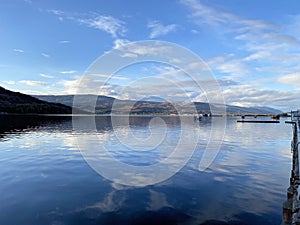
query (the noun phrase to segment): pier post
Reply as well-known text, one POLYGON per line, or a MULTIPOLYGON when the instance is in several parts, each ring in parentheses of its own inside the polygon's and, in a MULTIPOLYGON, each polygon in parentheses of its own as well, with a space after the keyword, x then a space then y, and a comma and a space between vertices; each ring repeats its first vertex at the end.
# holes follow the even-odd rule
POLYGON ((299 150, 298 146, 299 146, 298 138, 300 134, 299 132, 300 124, 300 110, 291 112, 291 121, 286 121, 286 123, 292 124, 293 132, 293 137, 291 142, 292 162, 292 167, 290 181, 290 186, 287 190, 287 200, 283 203, 282 220, 282 225, 300 225, 300 203, 298 193, 299 195, 299 190, 298 190, 300 182, 299 177, 299 150))

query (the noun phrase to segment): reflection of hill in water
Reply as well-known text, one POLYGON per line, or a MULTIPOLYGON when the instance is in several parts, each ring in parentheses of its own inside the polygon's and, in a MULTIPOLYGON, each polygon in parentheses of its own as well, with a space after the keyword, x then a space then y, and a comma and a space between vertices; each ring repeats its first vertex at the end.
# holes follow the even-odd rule
MULTIPOLYGON (((128 126, 128 121, 125 116, 114 116, 113 118, 110 116, 98 116, 94 117, 90 116, 77 116, 73 117, 71 116, 29 115, 0 115, 0 138, 3 138, 9 134, 19 135, 22 133, 33 131, 44 131, 48 132, 55 131, 66 132, 70 132, 73 130, 72 123, 72 119, 79 120, 84 124, 86 120, 91 121, 91 120, 96 122, 97 131, 101 131, 110 130, 113 128, 113 125, 119 127, 128 126), (114 123, 112 124, 112 119, 114 123)), ((138 127, 148 127, 150 123, 154 121, 152 116, 129 116, 129 126, 138 127)), ((184 119, 176 116, 163 116, 158 122, 167 126, 180 126, 184 119)), ((207 121, 200 121, 200 123, 207 123, 207 121)), ((192 121, 190 117, 187 121, 192 121)))
POLYGON ((50 132, 52 130, 62 130, 67 131, 72 129, 71 117, 65 116, 47 116, 27 115, 0 115, 0 138, 3 138, 10 134, 14 134, 17 135, 23 133, 39 130, 46 130, 50 132))

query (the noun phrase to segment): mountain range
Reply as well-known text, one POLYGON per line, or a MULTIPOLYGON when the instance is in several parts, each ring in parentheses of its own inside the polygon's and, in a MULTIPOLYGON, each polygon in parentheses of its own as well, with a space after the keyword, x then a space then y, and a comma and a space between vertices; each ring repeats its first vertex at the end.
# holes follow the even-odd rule
MULTIPOLYGON (((110 114, 114 106, 114 113, 120 113, 129 111, 134 114, 177 114, 177 111, 173 104, 168 102, 148 100, 137 101, 127 100, 119 100, 112 97, 105 96, 87 95, 77 95, 77 99, 81 99, 80 104, 77 104, 81 110, 89 111, 90 104, 95 104, 95 112, 98 114, 110 114), (94 103, 89 101, 94 100, 94 103), (128 107, 131 105, 133 107, 128 107)), ((229 105, 225 105, 227 114, 232 115, 244 115, 242 114, 261 115, 279 114, 283 112, 282 111, 269 107, 242 107, 229 105)), ((200 113, 211 113, 210 107, 216 111, 221 110, 221 106, 217 104, 210 104, 202 102, 195 102, 193 103, 178 103, 174 104, 177 105, 183 113, 188 113, 192 112, 194 107, 200 113)), ((35 97, 41 100, 50 102, 59 103, 72 107, 73 105, 74 95, 35 95, 35 97)))
MULTIPOLYGON (((142 101, 124 100, 120 100, 112 97, 91 95, 77 95, 76 113, 87 113, 110 114, 113 107, 113 113, 120 114, 128 113, 135 114, 179 114, 177 112, 189 114, 194 112, 196 107, 197 113, 210 113, 212 108, 215 113, 216 112, 221 109, 221 105, 215 104, 210 104, 201 102, 185 103, 175 103, 165 102, 160 99, 150 98, 142 101)), ((74 100, 74 95, 36 95, 32 96, 8 90, 0 86, 0 113, 4 113, 51 114, 71 114, 74 100)), ((243 115, 247 114, 254 115, 271 115, 283 113, 279 110, 268 107, 243 107, 226 105, 226 110, 228 115, 243 115)))

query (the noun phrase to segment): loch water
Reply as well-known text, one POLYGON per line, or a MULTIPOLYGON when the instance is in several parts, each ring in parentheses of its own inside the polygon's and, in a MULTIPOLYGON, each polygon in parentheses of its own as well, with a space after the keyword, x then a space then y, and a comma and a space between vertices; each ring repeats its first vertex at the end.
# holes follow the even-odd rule
MULTIPOLYGON (((291 147, 292 130, 290 125, 284 123, 284 117, 279 124, 247 123, 237 123, 235 117, 227 117, 226 127, 222 143, 216 157, 206 170, 201 171, 198 166, 205 151, 212 123, 212 118, 204 118, 200 121, 194 120, 199 126, 200 137, 190 159, 176 174, 161 182, 144 186, 132 186, 121 184, 100 174, 91 167, 83 153, 95 150, 96 143, 82 143, 81 136, 95 136, 109 148, 109 152, 115 159, 138 167, 158 163, 165 155, 160 153, 171 154, 181 136, 180 118, 173 116, 162 118, 167 125, 163 127, 151 122, 152 117, 146 116, 131 117, 130 126, 113 125, 110 116, 99 116, 95 118, 96 131, 85 129, 81 132, 73 128, 74 119, 70 116, 33 116, 0 115, 0 224, 11 225, 90 225, 181 224, 195 225, 206 224, 272 225, 281 223, 282 204, 285 200, 291 168, 291 147), (114 136, 115 132, 125 135, 132 134, 144 138, 153 132, 161 139, 160 132, 164 132, 162 144, 157 144, 154 150, 147 150, 132 151, 114 136)), ((143 148, 143 142, 134 144, 139 148, 143 148)), ((77 117, 76 120, 84 120, 84 117, 77 117)), ((191 124, 191 133, 196 124, 191 124)), ((129 137, 127 143, 132 144, 129 137)), ((121 115, 117 120, 122 121, 121 115)))

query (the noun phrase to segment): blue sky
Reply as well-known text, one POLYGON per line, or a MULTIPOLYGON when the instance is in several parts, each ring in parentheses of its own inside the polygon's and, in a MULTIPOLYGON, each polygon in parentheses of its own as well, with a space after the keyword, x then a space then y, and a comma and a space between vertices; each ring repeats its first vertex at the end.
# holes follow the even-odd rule
MULTIPOLYGON (((123 44, 131 41, 150 40, 159 40, 173 42, 191 50, 204 60, 220 82, 226 103, 244 106, 270 106, 285 110, 300 108, 300 2, 296 0, 266 0, 262 1, 254 0, 183 0, 147 1, 139 0, 123 1, 119 0, 103 1, 77 1, 45 0, 41 1, 31 0, 3 0, 0 6, 0 34, 1 38, 0 47, 0 85, 8 89, 31 94, 75 94, 78 81, 93 61, 106 52, 123 44)), ((197 93, 193 93, 193 100, 203 100, 197 93)), ((138 76, 141 72, 139 67, 138 72, 133 76, 138 76)), ((118 85, 122 86, 120 79, 118 85)), ((170 68, 164 68, 170 72, 170 68)), ((128 70, 133 75, 132 70, 128 70)))

